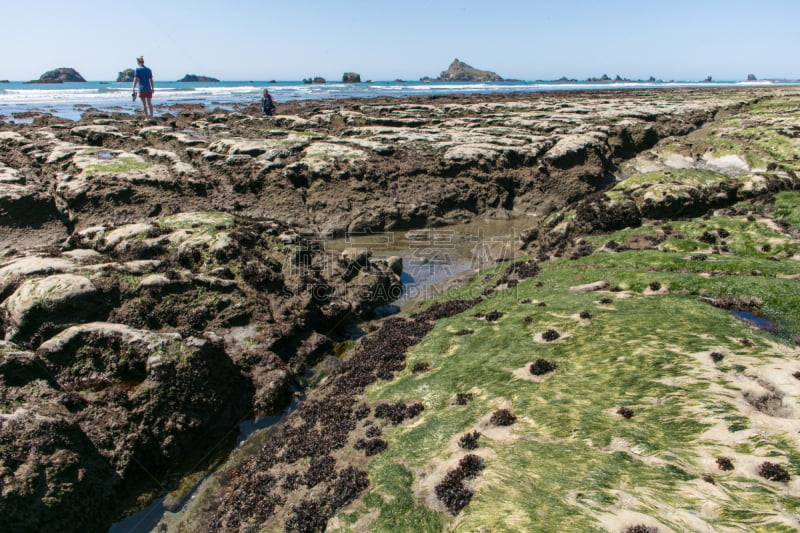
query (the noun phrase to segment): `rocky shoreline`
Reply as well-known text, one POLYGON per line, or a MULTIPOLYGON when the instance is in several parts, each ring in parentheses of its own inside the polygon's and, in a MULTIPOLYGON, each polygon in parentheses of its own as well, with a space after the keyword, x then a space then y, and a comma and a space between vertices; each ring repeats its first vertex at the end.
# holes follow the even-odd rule
MULTIPOLYGON (((186 106, 169 110, 155 121, 89 109, 78 123, 39 114, 31 124, 0 124, 0 294, 4 339, 0 345, 0 521, 10 530, 102 531, 124 511, 142 505, 150 496, 174 489, 184 474, 208 463, 210 450, 230 450, 233 431, 243 419, 280 412, 289 401, 291 385, 345 337, 344 324, 371 318, 373 309, 399 294, 401 268, 397 262, 373 261, 364 249, 332 254, 319 247, 318 237, 438 226, 485 217, 530 217, 530 229, 520 243, 540 260, 589 254, 584 236, 640 225, 644 220, 693 215, 740 200, 799 187, 792 167, 778 158, 756 163, 717 157, 702 142, 656 155, 647 151, 664 139, 686 137, 704 125, 792 89, 718 89, 440 97, 279 104, 276 117, 262 117, 254 105, 231 112, 186 106), (740 179, 694 183, 668 192, 635 182, 608 197, 599 193, 627 175, 677 168, 724 170, 740 179)), ((438 320, 462 312, 480 301, 462 300, 441 305, 417 317, 392 319, 358 343, 358 347, 272 435, 260 452, 241 460, 220 481, 221 490, 197 513, 209 530, 242 530, 271 520, 293 530, 318 530, 367 487, 366 459, 383 451, 382 428, 419 415, 421 406, 410 402, 371 406, 363 400, 364 387, 404 369, 405 349, 419 342, 438 320)), ((497 285, 515 286, 538 271, 532 262, 509 268, 497 285)))
POLYGON ((685 135, 711 119, 718 111, 743 105, 769 90, 660 91, 555 93, 287 103, 278 105, 278 117, 261 117, 255 105, 234 112, 188 107, 171 110, 150 124, 129 115, 89 111, 76 123, 41 114, 30 124, 3 124, 1 141, 4 153, 0 222, 5 246, 30 240, 40 233, 42 243, 53 242, 97 223, 128 223, 175 212, 217 210, 253 218, 272 218, 321 234, 342 236, 345 232, 397 230, 464 222, 479 216, 540 216, 606 186, 620 163, 669 135, 685 135))

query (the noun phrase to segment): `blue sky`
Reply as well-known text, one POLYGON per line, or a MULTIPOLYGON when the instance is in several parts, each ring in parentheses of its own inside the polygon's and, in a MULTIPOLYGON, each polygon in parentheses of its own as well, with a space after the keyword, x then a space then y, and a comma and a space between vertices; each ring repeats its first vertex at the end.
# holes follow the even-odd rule
POLYGON ((800 78, 800 1, 796 0, 526 0, 403 0, 297 0, 291 1, 193 0, 76 1, 7 0, 2 9, 0 79, 30 80, 55 67, 73 67, 89 80, 113 80, 119 70, 134 66, 136 56, 143 54, 157 79, 175 80, 188 73, 213 76, 225 80, 295 80, 316 75, 337 81, 346 70, 361 73, 362 79, 385 80, 436 77, 456 57, 480 69, 493 70, 507 79, 554 79, 563 75, 580 79, 605 74, 627 77, 696 80, 711 75, 715 80, 744 79, 750 72, 761 78, 800 78))

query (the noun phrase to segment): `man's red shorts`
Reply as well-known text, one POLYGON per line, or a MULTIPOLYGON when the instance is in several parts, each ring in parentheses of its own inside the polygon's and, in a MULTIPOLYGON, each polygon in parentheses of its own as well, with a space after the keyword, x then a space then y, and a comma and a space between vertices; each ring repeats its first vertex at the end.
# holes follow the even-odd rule
POLYGON ((139 91, 138 95, 140 99, 151 99, 153 95, 153 91, 139 91))

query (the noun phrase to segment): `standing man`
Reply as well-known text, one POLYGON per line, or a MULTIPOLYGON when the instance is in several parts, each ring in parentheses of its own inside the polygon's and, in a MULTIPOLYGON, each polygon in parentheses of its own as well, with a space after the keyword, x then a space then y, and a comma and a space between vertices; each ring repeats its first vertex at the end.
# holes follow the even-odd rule
POLYGON ((138 81, 138 95, 142 103, 145 118, 153 119, 153 111, 152 98, 154 90, 154 84, 152 72, 149 68, 144 65, 144 59, 142 55, 137 58, 138 67, 135 69, 133 81, 133 89, 135 92, 138 81))

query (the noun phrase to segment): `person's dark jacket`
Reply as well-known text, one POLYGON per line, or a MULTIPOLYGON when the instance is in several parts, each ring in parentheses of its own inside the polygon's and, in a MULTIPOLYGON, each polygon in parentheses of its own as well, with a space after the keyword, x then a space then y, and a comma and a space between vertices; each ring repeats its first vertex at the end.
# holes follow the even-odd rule
POLYGON ((275 111, 275 106, 271 95, 267 94, 262 97, 261 102, 261 108, 263 113, 270 116, 274 115, 275 111))

